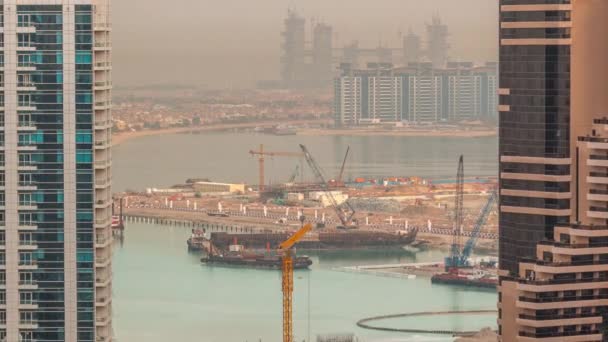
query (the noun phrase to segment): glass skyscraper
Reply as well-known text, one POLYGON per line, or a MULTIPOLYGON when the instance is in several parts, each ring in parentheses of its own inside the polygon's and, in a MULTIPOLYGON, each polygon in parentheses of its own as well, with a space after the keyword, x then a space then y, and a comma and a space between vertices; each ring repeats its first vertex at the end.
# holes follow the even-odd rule
POLYGON ((0 121, 0 223, 0 341, 110 341, 112 337, 111 318, 111 252, 110 131, 111 125, 110 28, 108 0, 4 0, 1 7, 2 43, 0 50, 0 121))

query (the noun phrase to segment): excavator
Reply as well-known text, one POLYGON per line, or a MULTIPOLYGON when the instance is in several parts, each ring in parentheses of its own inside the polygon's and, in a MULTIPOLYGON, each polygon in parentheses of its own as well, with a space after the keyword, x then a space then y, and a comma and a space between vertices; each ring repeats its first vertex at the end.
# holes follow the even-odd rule
MULTIPOLYGON (((294 263, 293 246, 305 236, 313 228, 311 224, 304 225, 290 237, 279 245, 278 252, 282 259, 282 281, 283 303, 283 342, 294 342, 293 331, 293 318, 292 314, 293 302, 293 277, 294 263)), ((302 224, 304 221, 302 218, 302 224)))

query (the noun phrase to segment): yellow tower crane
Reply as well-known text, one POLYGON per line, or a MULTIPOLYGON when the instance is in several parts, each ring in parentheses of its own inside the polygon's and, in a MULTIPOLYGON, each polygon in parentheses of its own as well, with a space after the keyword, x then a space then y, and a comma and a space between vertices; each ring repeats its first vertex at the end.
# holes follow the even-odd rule
POLYGON ((248 152, 253 156, 258 156, 259 168, 259 191, 261 195, 265 189, 265 157, 296 157, 303 158, 305 154, 298 152, 276 152, 268 151, 264 150, 264 146, 262 143, 257 151, 251 150, 248 152))
POLYGON ((282 258, 282 281, 283 303, 283 342, 293 342, 293 319, 292 315, 293 295, 293 272, 294 256, 292 252, 292 247, 303 238, 305 234, 312 230, 312 224, 307 224, 302 227, 288 239, 280 244, 278 251, 282 258))

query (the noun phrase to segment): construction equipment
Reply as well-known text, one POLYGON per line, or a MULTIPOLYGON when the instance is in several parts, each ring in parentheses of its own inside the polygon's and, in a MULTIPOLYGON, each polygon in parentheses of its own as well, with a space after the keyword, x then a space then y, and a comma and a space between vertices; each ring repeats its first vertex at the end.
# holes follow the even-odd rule
POLYGON ((292 184, 294 183, 296 178, 299 174, 300 173, 299 166, 300 165, 296 165, 296 167, 294 171, 290 177, 287 184, 292 184))
POLYGON ((282 281, 283 303, 283 342, 293 342, 293 319, 292 315, 293 295, 293 269, 294 257, 292 251, 292 247, 303 238, 305 234, 312 230, 312 224, 307 224, 303 226, 289 238, 280 244, 278 251, 282 258, 282 281))
POLYGON ((321 169, 308 150, 304 145, 299 145, 304 154, 304 157, 309 165, 326 196, 330 202, 331 206, 336 213, 341 223, 342 224, 336 228, 341 229, 357 229, 357 222, 353 218, 356 212, 347 200, 341 205, 338 204, 325 178, 321 169))
POLYGON ((459 159, 456 181, 454 214, 453 239, 450 252, 450 256, 446 259, 446 269, 448 265, 452 265, 459 260, 461 256, 463 225, 463 207, 464 185, 464 159, 462 154, 459 159))
POLYGON ((345 168, 346 163, 349 155, 350 150, 350 146, 348 146, 346 151, 344 159, 339 173, 338 176, 335 181, 335 186, 343 186, 344 184, 343 180, 343 176, 345 168))
POLYGON ((261 195, 265 188, 265 157, 279 157, 277 156, 286 157, 297 157, 301 158, 305 156, 301 153, 297 152, 272 152, 264 150, 264 145, 260 143, 260 147, 258 151, 250 150, 249 153, 253 156, 258 156, 259 166, 259 183, 258 188, 261 195))
POLYGON ((460 244, 463 233, 463 209, 464 177, 463 157, 461 156, 459 162, 456 191, 456 203, 454 217, 454 221, 453 242, 451 247, 450 256, 445 258, 445 267, 447 272, 458 268, 469 267, 469 258, 475 246, 482 228, 486 223, 490 213, 494 205, 497 200, 498 196, 496 191, 492 191, 481 211, 477 219, 470 236, 464 246, 460 244))

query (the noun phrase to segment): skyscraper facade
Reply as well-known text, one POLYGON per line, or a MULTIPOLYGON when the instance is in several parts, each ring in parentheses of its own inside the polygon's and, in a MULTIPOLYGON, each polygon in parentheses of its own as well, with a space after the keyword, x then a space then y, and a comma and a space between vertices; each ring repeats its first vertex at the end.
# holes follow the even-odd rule
POLYGON ((608 72, 608 40, 602 38, 608 33, 608 2, 596 0, 501 0, 500 5, 500 194, 499 250, 500 283, 499 288, 499 330, 502 341, 604 341, 608 339, 608 217, 607 197, 608 121, 604 118, 608 108, 607 88, 608 72))
POLYGON ((0 109, 2 133, 0 207, 0 233, 2 248, 0 255, 0 341, 110 341, 112 337, 111 318, 111 245, 110 140, 111 118, 110 110, 111 66, 110 23, 109 19, 110 7, 108 0, 4 0, 1 6, 2 30, 0 109))

